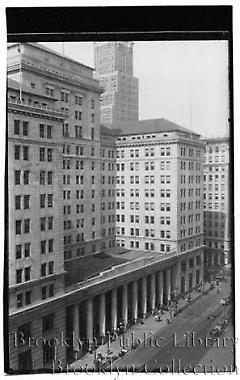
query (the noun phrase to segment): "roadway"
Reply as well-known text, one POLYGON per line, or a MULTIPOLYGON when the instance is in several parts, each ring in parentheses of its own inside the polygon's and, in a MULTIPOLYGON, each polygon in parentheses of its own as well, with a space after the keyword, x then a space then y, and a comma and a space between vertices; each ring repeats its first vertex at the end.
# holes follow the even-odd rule
POLYGON ((220 294, 217 294, 216 290, 212 290, 208 294, 201 297, 176 317, 167 328, 161 328, 155 333, 150 341, 146 344, 141 344, 137 349, 130 351, 127 355, 113 363, 115 368, 124 371, 132 366, 136 371, 149 372, 198 372, 212 372, 217 369, 218 364, 230 368, 234 360, 234 345, 232 341, 233 331, 231 328, 223 335, 218 338, 210 339, 209 334, 210 330, 216 325, 218 320, 226 316, 229 310, 230 306, 224 306, 220 304, 221 298, 229 295, 229 283, 222 282, 220 294), (208 319, 212 315, 216 316, 216 318, 208 319), (222 360, 218 361, 221 356, 222 360))

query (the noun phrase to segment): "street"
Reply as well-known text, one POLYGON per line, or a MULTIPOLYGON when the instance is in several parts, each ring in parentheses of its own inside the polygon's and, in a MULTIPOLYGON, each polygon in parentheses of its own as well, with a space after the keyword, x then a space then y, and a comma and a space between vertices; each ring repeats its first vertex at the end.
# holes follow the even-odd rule
MULTIPOLYGON (((217 338, 210 339, 209 334, 210 330, 216 325, 218 320, 222 317, 226 317, 231 305, 223 306, 220 303, 221 298, 229 294, 229 283, 222 283, 222 288, 219 295, 215 289, 204 295, 176 317, 168 327, 163 329, 160 328, 154 335, 152 340, 153 344, 147 346, 143 344, 115 363, 119 370, 125 370, 127 367, 134 366, 137 371, 152 372, 158 371, 165 372, 172 371, 176 372, 181 371, 188 367, 190 373, 190 368, 198 364, 198 373, 203 369, 199 366, 209 365, 215 365, 219 364, 229 366, 233 365, 234 359, 234 345, 232 340, 233 332, 231 328, 223 335, 217 338), (219 362, 214 361, 220 357, 225 358, 219 362), (210 316, 215 316, 212 318, 207 318, 210 316)), ((210 366, 208 372, 214 370, 210 366)))

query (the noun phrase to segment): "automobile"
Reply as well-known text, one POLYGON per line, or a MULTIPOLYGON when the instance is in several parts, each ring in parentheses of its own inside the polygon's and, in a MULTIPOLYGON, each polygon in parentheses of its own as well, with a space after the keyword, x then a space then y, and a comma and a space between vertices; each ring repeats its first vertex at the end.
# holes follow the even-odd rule
POLYGON ((231 301, 231 297, 225 297, 227 298, 222 298, 220 302, 222 305, 228 305, 231 301))
POLYGON ((214 319, 218 317, 215 315, 211 315, 206 318, 210 319, 214 319))
POLYGON ((222 333, 223 332, 222 327, 221 325, 216 325, 210 332, 209 334, 211 338, 219 337, 222 333))

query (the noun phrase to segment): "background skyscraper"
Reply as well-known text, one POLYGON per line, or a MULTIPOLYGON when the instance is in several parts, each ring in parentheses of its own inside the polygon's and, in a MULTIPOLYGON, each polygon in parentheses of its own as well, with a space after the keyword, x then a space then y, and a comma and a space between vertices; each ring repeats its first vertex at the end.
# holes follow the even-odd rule
POLYGON ((101 85, 105 90, 101 97, 100 114, 100 122, 108 126, 113 125, 115 121, 139 120, 139 110, 138 101, 139 97, 138 92, 138 79, 133 76, 133 42, 102 42, 94 44, 95 78, 95 79, 99 80, 101 85))

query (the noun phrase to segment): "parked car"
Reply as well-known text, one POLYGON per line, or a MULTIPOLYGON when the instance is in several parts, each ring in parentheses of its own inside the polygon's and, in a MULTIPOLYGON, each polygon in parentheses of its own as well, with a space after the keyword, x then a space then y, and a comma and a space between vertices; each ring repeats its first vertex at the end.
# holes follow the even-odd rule
POLYGON ((210 331, 209 336, 212 338, 219 337, 222 333, 223 331, 221 325, 217 325, 210 331))
POLYGON ((225 297, 227 298, 222 298, 220 302, 222 305, 228 305, 231 301, 231 297, 225 297))

